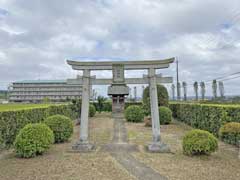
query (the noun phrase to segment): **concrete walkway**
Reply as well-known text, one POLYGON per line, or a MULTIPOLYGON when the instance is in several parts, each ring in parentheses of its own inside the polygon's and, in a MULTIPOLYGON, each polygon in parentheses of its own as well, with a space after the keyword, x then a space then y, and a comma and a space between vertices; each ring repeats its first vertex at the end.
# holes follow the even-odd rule
POLYGON ((114 133, 113 138, 111 143, 103 147, 103 150, 110 152, 110 153, 127 171, 138 179, 141 180, 166 180, 167 178, 161 175, 157 172, 151 168, 145 165, 144 163, 140 162, 134 158, 131 154, 131 152, 135 152, 139 151, 137 146, 132 144, 128 144, 127 131, 125 125, 124 118, 122 113, 115 113, 114 115, 113 113, 114 125, 114 133))

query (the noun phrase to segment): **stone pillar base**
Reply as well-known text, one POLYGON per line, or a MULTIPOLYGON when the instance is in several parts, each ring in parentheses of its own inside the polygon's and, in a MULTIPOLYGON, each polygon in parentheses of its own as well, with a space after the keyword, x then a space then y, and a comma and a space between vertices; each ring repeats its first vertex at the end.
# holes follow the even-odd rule
POLYGON ((77 141, 79 142, 75 143, 72 147, 72 150, 78 152, 87 152, 91 151, 95 149, 95 146, 92 144, 88 142, 77 141))
POLYGON ((149 147, 147 147, 149 152, 156 153, 169 153, 171 152, 169 147, 168 145, 161 142, 152 142, 152 143, 147 146, 149 147))

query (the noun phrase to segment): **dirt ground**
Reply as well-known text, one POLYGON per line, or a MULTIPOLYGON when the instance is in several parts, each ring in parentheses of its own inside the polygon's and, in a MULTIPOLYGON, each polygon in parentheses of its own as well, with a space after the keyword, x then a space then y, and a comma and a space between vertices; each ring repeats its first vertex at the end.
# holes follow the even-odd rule
MULTIPOLYGON (((74 135, 70 142, 62 144, 53 145, 49 151, 42 156, 30 159, 24 159, 16 158, 12 151, 1 152, 0 157, 0 180, 73 180, 77 179, 90 180, 128 180, 136 179, 107 152, 101 151, 101 146, 110 142, 113 134, 113 122, 110 114, 102 113, 90 119, 90 140, 96 144, 97 148, 94 152, 86 153, 71 153, 71 146, 77 139, 79 135, 79 126, 75 127, 74 135)), ((182 136, 191 128, 175 121, 171 125, 161 126, 162 140, 170 145, 172 153, 168 154, 155 154, 149 153, 145 150, 145 146, 151 141, 151 127, 144 127, 144 123, 126 123, 128 133, 129 143, 138 144, 140 151, 132 153, 135 158, 161 174, 173 180, 209 179, 216 180, 234 180, 240 179, 240 161, 238 148, 220 142, 218 151, 210 156, 190 157, 183 155, 181 146, 182 136)))
POLYGON ((79 135, 79 126, 75 127, 74 135, 71 141, 67 143, 61 144, 53 145, 49 151, 42 156, 30 159, 24 159, 16 158, 13 152, 5 152, 0 155, 0 180, 81 180, 101 180, 124 179, 122 180, 134 179, 124 168, 119 165, 116 161, 109 153, 105 152, 101 152, 99 146, 110 141, 111 139, 112 130, 113 122, 111 118, 110 114, 101 114, 96 117, 90 119, 90 136, 91 140, 95 142, 98 147, 95 152, 87 153, 74 153, 70 152, 71 146, 77 139, 79 135))
POLYGON ((161 129, 162 140, 170 146, 172 153, 168 154, 161 154, 155 153, 155 154, 146 152, 144 145, 151 141, 151 127, 144 127, 144 123, 136 124, 127 123, 128 133, 129 139, 131 143, 137 143, 140 147, 141 151, 133 154, 135 158, 144 163, 153 169, 161 173, 161 175, 165 176, 172 180, 186 180, 190 179, 199 180, 235 180, 240 179, 240 153, 238 148, 224 143, 219 141, 219 147, 218 151, 210 156, 189 157, 183 154, 181 145, 182 139, 187 130, 192 129, 186 125, 176 121, 171 124, 162 126, 161 129))

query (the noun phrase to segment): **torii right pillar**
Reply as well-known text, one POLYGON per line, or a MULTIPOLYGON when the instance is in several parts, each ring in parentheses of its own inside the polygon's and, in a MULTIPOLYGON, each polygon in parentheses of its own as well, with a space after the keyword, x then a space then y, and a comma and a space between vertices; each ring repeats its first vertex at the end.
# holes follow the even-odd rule
POLYGON ((152 141, 150 145, 148 145, 148 150, 151 152, 170 152, 170 147, 169 149, 168 145, 164 144, 161 139, 160 128, 159 114, 158 101, 157 87, 156 78, 155 68, 151 68, 148 70, 149 86, 149 92, 151 108, 152 129, 153 137, 152 141))

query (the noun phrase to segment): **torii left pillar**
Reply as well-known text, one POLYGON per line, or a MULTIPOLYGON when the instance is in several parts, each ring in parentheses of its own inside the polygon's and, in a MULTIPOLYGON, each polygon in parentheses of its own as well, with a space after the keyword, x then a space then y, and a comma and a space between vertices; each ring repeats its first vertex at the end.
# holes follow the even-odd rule
POLYGON ((84 70, 83 71, 83 75, 82 80, 83 80, 82 99, 81 111, 80 130, 80 138, 77 143, 72 146, 72 149, 80 152, 91 151, 93 148, 94 150, 94 145, 88 142, 88 131, 89 125, 88 127, 89 121, 88 115, 89 113, 89 108, 90 90, 90 81, 91 77, 90 74, 90 70, 86 69, 84 70))

